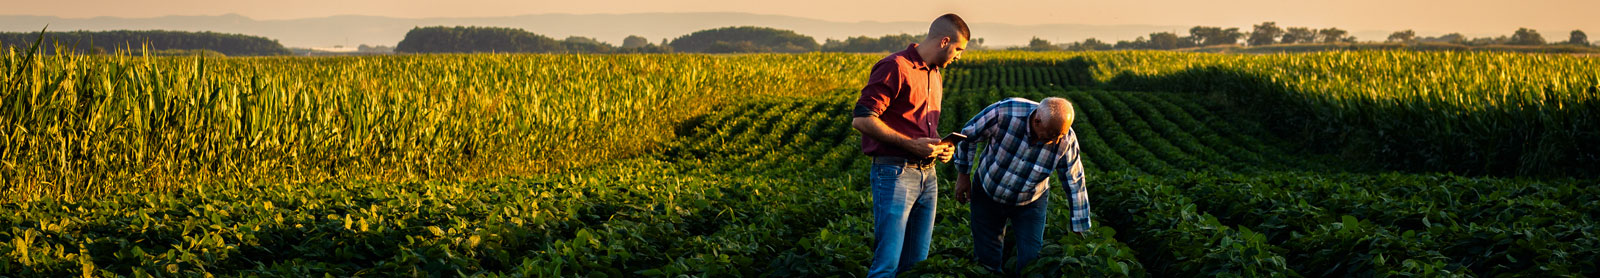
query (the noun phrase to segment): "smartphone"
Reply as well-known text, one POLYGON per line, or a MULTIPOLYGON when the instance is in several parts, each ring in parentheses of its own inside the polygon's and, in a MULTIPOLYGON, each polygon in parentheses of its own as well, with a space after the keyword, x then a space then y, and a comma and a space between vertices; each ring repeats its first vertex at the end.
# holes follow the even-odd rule
POLYGON ((967 136, 962 134, 953 132, 945 136, 941 139, 941 143, 952 144, 965 140, 967 136))

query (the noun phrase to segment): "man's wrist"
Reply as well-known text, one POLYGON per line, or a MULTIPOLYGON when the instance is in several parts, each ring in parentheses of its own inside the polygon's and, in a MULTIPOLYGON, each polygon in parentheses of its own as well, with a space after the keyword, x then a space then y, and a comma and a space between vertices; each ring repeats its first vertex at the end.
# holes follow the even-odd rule
POLYGON ((897 135, 895 144, 908 152, 914 152, 913 150, 918 149, 917 140, 918 139, 903 135, 897 135))

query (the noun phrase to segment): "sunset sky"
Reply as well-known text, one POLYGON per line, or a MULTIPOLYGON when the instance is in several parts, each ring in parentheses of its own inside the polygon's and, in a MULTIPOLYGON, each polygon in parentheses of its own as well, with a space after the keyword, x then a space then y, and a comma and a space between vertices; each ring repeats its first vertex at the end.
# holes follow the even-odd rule
POLYGON ((37 15, 76 18, 103 16, 122 17, 153 17, 171 15, 216 15, 234 13, 257 19, 288 19, 342 15, 366 15, 413 18, 438 17, 476 17, 555 13, 737 12, 784 15, 845 22, 868 21, 921 21, 945 12, 955 12, 974 23, 1048 24, 1053 23, 1245 26, 1265 21, 1276 21, 1281 26, 1336 26, 1346 29, 1441 31, 1479 33, 1508 33, 1518 27, 1542 28, 1549 38, 1573 29, 1600 31, 1600 1, 1580 0, 1489 1, 1483 0, 1391 0, 1291 1, 1276 0, 1200 1, 1137 0, 1125 1, 1037 1, 1013 0, 975 1, 865 1, 855 0, 771 1, 709 0, 666 1, 578 0, 561 1, 491 0, 422 1, 418 0, 289 0, 267 1, 211 0, 0 0, 6 8, 0 12, 7 15, 37 15))

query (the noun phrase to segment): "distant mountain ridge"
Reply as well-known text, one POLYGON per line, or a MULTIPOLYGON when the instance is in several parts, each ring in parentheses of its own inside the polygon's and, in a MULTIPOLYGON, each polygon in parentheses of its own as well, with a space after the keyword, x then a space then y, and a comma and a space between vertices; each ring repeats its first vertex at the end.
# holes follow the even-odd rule
MULTIPOLYGON (((640 35, 654 42, 680 37, 699 30, 733 26, 757 26, 791 30, 816 38, 819 44, 828 39, 842 39, 853 36, 877 36, 902 33, 915 34, 926 32, 927 22, 880 22, 876 21, 838 22, 779 15, 712 12, 707 13, 565 14, 541 14, 500 17, 452 18, 403 18, 351 15, 285 20, 259 20, 236 14, 209 16, 168 16, 149 18, 120 18, 116 17, 62 18, 50 16, 0 15, 0 32, 26 32, 37 31, 48 23, 51 31, 98 30, 151 30, 208 31, 262 36, 276 40, 288 47, 325 47, 340 45, 353 48, 359 44, 395 46, 413 26, 487 26, 517 28, 558 39, 574 36, 591 37, 617 46, 628 35, 640 35)), ((1057 42, 1079 41, 1092 37, 1105 41, 1128 40, 1154 32, 1166 31, 1186 34, 1189 26, 1052 24, 1042 25, 1022 25, 972 22, 973 34, 990 46, 1024 45, 1034 36, 1057 42)), ((1352 32, 1363 39, 1377 39, 1386 33, 1375 35, 1352 32)))

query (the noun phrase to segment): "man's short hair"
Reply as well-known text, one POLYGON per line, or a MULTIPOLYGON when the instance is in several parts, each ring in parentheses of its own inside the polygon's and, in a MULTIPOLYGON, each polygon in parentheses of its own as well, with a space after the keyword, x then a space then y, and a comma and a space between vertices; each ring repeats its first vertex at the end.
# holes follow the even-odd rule
POLYGON ((1039 109, 1050 113, 1043 116, 1047 119, 1055 119, 1063 121, 1066 124, 1071 125, 1075 119, 1075 112, 1070 101, 1063 98, 1055 97, 1049 97, 1041 100, 1039 103, 1039 109))
POLYGON ((928 32, 930 38, 933 38, 959 35, 961 40, 971 41, 970 31, 967 25, 962 18, 955 14, 945 14, 935 19, 928 32))

